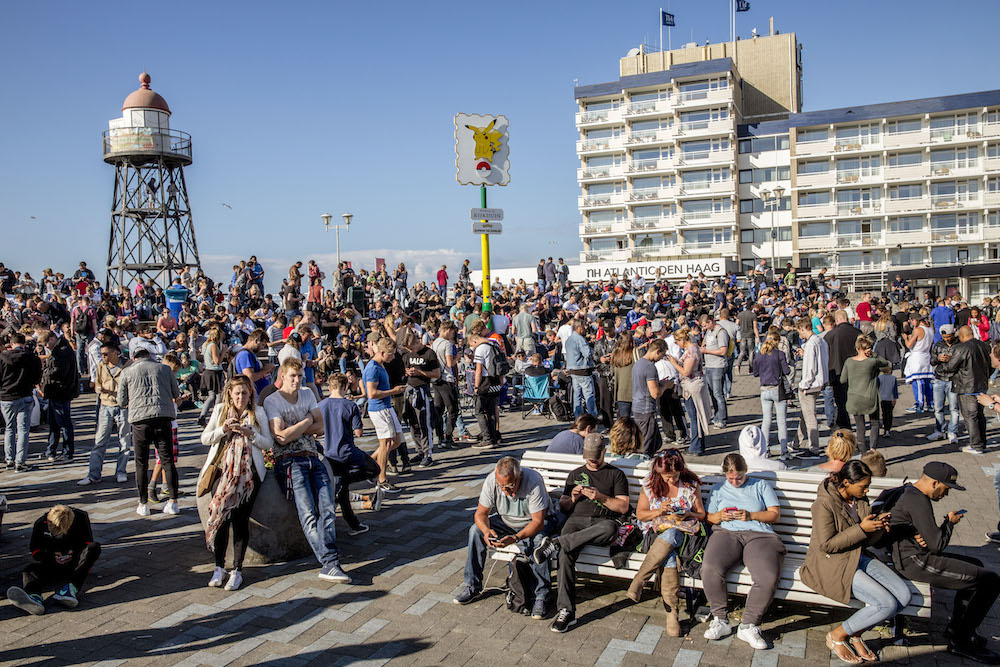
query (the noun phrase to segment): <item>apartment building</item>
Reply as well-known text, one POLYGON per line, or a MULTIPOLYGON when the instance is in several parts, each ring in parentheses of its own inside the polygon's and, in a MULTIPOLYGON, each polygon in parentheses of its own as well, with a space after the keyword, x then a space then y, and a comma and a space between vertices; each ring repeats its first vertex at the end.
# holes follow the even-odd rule
POLYGON ((581 267, 611 264, 652 274, 657 264, 742 271, 761 261, 833 273, 860 285, 878 286, 899 273, 940 293, 953 288, 976 297, 997 291, 1000 278, 1000 91, 985 92, 802 113, 801 52, 793 33, 654 53, 633 52, 621 61, 619 81, 576 87, 581 225, 581 267))

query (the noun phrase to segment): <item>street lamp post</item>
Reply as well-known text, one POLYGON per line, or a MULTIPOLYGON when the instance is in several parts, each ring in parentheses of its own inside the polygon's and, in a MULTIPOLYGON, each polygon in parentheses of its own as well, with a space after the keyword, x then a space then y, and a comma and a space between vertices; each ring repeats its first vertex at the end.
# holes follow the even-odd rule
POLYGON ((782 186, 777 186, 772 190, 762 189, 760 193, 764 199, 765 204, 765 208, 770 210, 770 226, 771 248, 771 268, 772 272, 776 272, 775 241, 776 243, 775 211, 780 207, 781 199, 785 190, 782 186))
POLYGON ((343 225, 331 225, 332 215, 328 213, 325 213, 320 216, 323 219, 326 232, 333 228, 336 233, 336 244, 337 266, 339 267, 341 262, 340 255, 339 232, 341 229, 348 231, 354 214, 348 213, 341 214, 345 222, 343 225))

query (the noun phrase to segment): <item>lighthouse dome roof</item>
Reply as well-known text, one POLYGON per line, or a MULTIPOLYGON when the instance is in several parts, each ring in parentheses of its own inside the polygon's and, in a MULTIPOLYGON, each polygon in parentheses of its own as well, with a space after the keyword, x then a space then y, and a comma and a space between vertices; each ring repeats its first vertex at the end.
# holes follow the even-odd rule
POLYGON ((150 85, 151 78, 146 72, 142 72, 139 77, 140 84, 140 88, 128 95, 123 104, 122 110, 137 108, 156 109, 170 114, 171 113, 166 101, 162 96, 150 89, 150 85))

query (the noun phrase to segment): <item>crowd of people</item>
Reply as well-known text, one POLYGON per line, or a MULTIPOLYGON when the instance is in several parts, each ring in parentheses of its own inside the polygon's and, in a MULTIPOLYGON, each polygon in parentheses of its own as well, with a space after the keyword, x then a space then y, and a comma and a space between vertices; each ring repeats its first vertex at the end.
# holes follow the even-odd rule
MULTIPOLYGON (((40 283, 0 265, 0 338, 0 404, 5 425, 5 464, 10 470, 28 472, 27 436, 41 412, 49 428, 45 459, 73 461, 75 446, 71 401, 93 389, 97 431, 82 486, 101 483, 107 450, 116 440, 115 481, 128 483, 128 459, 135 458, 136 514, 147 516, 163 479, 165 513, 178 513, 177 412, 196 409, 208 455, 198 481, 199 494, 211 494, 205 539, 217 562, 209 586, 239 589, 254 500, 269 469, 292 502, 326 580, 348 582, 337 548, 333 516, 338 504, 353 536, 368 530, 354 510, 379 508, 413 466, 433 467, 436 452, 464 446, 490 450, 504 447, 499 412, 518 399, 526 378, 542 378, 552 396, 539 410, 568 413, 573 427, 553 440, 549 450, 582 455, 586 463, 553 503, 537 478, 508 456, 484 485, 470 543, 463 604, 478 596, 486 548, 526 542, 535 555, 539 591, 550 583, 545 561, 557 558, 559 590, 553 630, 564 631, 575 622, 575 558, 584 544, 607 542, 630 509, 625 477, 604 461, 606 430, 611 456, 652 460, 652 470, 635 515, 646 531, 657 528, 641 578, 672 559, 682 532, 706 522, 714 527, 703 573, 714 619, 707 635, 728 635, 724 575, 734 562, 745 561, 756 581, 776 580, 784 547, 768 528, 780 513, 767 485, 745 477, 748 464, 807 467, 820 458, 820 415, 835 436, 827 448, 828 496, 852 505, 871 470, 830 454, 836 438, 877 463, 879 443, 893 436, 899 372, 915 394, 913 413, 935 413, 934 437, 958 442, 962 417, 973 455, 985 451, 985 408, 996 411, 1000 399, 987 393, 991 367, 999 367, 1000 298, 971 307, 959 297, 916 296, 898 276, 884 301, 866 293, 852 303, 835 279, 776 272, 763 261, 746 275, 647 281, 641 276, 572 284, 564 261, 539 260, 537 282, 495 283, 487 311, 465 260, 454 282, 443 265, 432 283, 410 281, 406 266, 356 271, 345 262, 327 274, 313 261, 291 265, 276 295, 264 293, 264 268, 253 257, 235 266, 228 284, 186 268, 163 289, 150 281, 125 292, 103 289, 84 262, 70 279, 46 269, 40 283), (757 377, 762 419, 740 434, 740 452, 728 455, 722 469, 729 484, 702 507, 699 481, 683 462, 703 455, 728 425, 734 375, 757 377), (379 444, 371 457, 354 444, 369 417, 379 444), (235 550, 231 572, 223 569, 230 532, 235 550), (366 482, 373 491, 364 497, 350 492, 350 485, 366 482), (463 404, 470 405, 478 435, 465 423, 463 404), (789 425, 789 406, 801 412, 797 426, 789 425), (494 511, 520 511, 512 522, 494 511), (512 505, 510 498, 524 492, 526 501, 512 505), (148 476, 150 448, 157 462, 148 476)), ((737 636, 757 646, 763 642, 758 625, 774 591, 762 583, 751 596, 737 636)), ((832 632, 830 643, 841 659, 868 655, 855 639, 874 614, 832 632)), ((69 593, 74 599, 99 547, 90 550, 86 568, 80 547, 71 549, 69 593)), ((26 583, 9 597, 31 613, 39 613, 38 582, 26 583)), ((863 534, 885 531, 898 517, 869 519, 859 508, 851 516, 863 534)), ((677 630, 675 580, 668 574, 664 595, 670 634, 677 630)), ((49 536, 63 534, 70 515, 63 510, 45 519, 49 536)), ((879 566, 861 560, 857 568, 879 581, 879 566)), ((536 596, 532 616, 546 617, 546 596, 536 596)), ((955 645, 972 642, 963 625, 955 645)), ((637 599, 643 579, 628 592, 637 599)))

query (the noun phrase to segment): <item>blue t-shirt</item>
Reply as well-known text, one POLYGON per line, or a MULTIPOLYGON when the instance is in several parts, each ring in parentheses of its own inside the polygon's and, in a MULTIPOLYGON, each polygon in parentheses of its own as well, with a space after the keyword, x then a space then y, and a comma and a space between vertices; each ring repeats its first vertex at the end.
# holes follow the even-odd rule
POLYGON ((354 402, 347 399, 331 397, 323 400, 317 405, 322 415, 324 424, 324 453, 329 459, 346 464, 357 450, 354 441, 354 430, 363 428, 362 416, 358 407, 354 402))
MULTIPOLYGON (((775 491, 766 480, 748 477, 741 487, 735 487, 727 481, 722 481, 712 489, 707 510, 711 514, 727 508, 734 508, 751 512, 759 512, 773 506, 779 506, 779 502, 775 491)), ((759 521, 725 521, 712 528, 734 531, 743 531, 774 532, 770 525, 759 521)))
MULTIPOLYGON (((241 350, 234 359, 234 367, 237 374, 242 374, 244 370, 248 368, 255 372, 259 372, 262 367, 256 355, 247 350, 241 350)), ((264 376, 256 381, 254 384, 258 396, 270 383, 269 377, 264 376)))
MULTIPOLYGON (((376 388, 381 391, 387 391, 391 389, 388 374, 382 365, 374 361, 371 361, 365 366, 362 377, 366 395, 369 382, 376 382, 376 388)), ((391 406, 391 399, 387 397, 376 399, 369 398, 368 408, 369 412, 389 409, 391 406)))
POLYGON ((303 383, 311 383, 315 381, 315 367, 306 366, 304 361, 316 359, 316 349, 311 340, 302 344, 300 348, 300 353, 303 364, 303 383))
POLYGON ((940 327, 946 324, 955 324, 955 312, 950 308, 944 305, 935 307, 929 314, 934 324, 934 342, 939 342, 943 338, 940 332, 940 327))
POLYGON ((546 450, 547 453, 552 453, 573 454, 582 455, 583 449, 584 437, 570 430, 566 430, 556 435, 550 442, 546 450))

